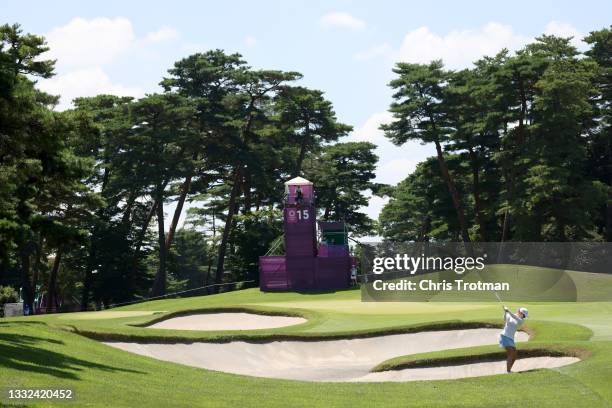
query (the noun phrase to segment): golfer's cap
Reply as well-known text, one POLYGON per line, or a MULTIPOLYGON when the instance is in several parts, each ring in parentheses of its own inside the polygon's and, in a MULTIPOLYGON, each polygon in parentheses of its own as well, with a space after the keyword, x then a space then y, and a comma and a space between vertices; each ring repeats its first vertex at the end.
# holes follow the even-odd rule
POLYGON ((524 318, 528 317, 528 309, 527 309, 523 307, 521 307, 520 309, 519 307, 519 312, 520 312, 526 317, 524 318))

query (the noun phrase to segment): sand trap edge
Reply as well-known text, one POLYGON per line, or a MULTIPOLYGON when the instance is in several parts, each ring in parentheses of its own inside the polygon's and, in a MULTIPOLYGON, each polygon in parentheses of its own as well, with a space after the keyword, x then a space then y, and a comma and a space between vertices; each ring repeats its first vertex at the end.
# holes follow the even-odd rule
POLYGON ((219 308, 210 308, 190 309, 172 312, 164 314, 141 323, 137 323, 129 324, 129 326, 136 327, 148 327, 152 325, 172 318, 205 314, 228 313, 246 313, 267 316, 297 317, 310 321, 312 317, 301 311, 283 311, 267 309, 263 309, 244 307, 221 307, 219 308))
POLYGON ((259 330, 266 330, 284 328, 298 326, 306 323, 309 321, 302 317, 276 316, 265 315, 241 312, 219 312, 217 313, 210 313, 189 315, 170 318, 148 326, 147 328, 153 330, 168 330, 218 332, 225 331, 237 332, 259 330))
MULTIPOLYGON (((460 365, 464 365, 488 362, 498 362, 505 361, 507 355, 503 351, 465 355, 451 356, 445 357, 416 359, 395 364, 387 364, 387 362, 382 362, 369 371, 373 373, 391 371, 397 371, 406 369, 417 368, 447 367, 460 365)), ((590 352, 585 349, 573 348, 569 349, 561 348, 518 348, 518 360, 527 358, 542 357, 550 357, 554 358, 565 357, 573 357, 582 360, 590 356, 590 352)))
MULTIPOLYGON (((236 341, 242 341, 250 343, 267 343, 277 341, 293 341, 314 342, 326 340, 333 340, 367 338, 397 334, 414 333, 426 331, 434 331, 455 330, 479 328, 491 328, 500 329, 504 326, 497 322, 483 321, 442 321, 415 325, 371 329, 353 332, 348 332, 305 333, 301 332, 291 333, 272 333, 260 334, 252 332, 248 333, 236 332, 214 332, 201 336, 193 335, 187 336, 173 334, 169 335, 159 335, 154 331, 135 335, 117 332, 105 332, 86 330, 81 329, 73 325, 64 326, 64 330, 101 342, 125 342, 147 344, 189 344, 198 342, 219 343, 226 343, 236 341)), ((145 327, 151 323, 147 322, 135 327, 145 327)), ((531 333, 528 329, 523 331, 531 337, 531 333)), ((226 308, 214 310, 229 310, 226 308)), ((213 310, 209 308, 200 310, 213 310)), ((303 316, 308 319, 308 314, 303 316)), ((250 311, 251 309, 240 309, 250 311)), ((283 313, 279 314, 288 315, 283 313)))
MULTIPOLYGON (((357 379, 353 382, 392 382, 401 383, 417 381, 444 381, 473 378, 481 378, 499 375, 504 376, 509 374, 505 372, 505 360, 496 360, 494 361, 483 361, 464 364, 406 368, 399 370, 392 370, 377 372, 371 372, 365 376, 357 379)), ((580 358, 564 356, 565 357, 526 357, 517 359, 516 363, 511 374, 530 372, 541 370, 554 370, 578 363, 582 361, 580 358), (520 367, 524 365, 528 367, 520 367)))
MULTIPOLYGON (((244 342, 237 342, 225 350, 222 344, 215 345, 203 343, 188 345, 172 345, 154 344, 149 346, 136 343, 106 343, 106 345, 134 353, 165 361, 227 373, 257 377, 304 381, 329 382, 360 382, 371 374, 376 374, 374 381, 398 381, 393 379, 399 371, 389 371, 385 373, 371 373, 370 369, 378 363, 389 359, 395 355, 388 350, 393 349, 397 351, 396 356, 446 350, 453 347, 458 348, 481 346, 495 340, 499 330, 490 328, 463 333, 428 331, 417 333, 410 333, 385 339, 353 339, 356 343, 347 344, 344 340, 330 342, 334 344, 313 345, 314 349, 306 342, 287 342, 292 344, 280 344, 250 345, 244 342), (251 356, 247 359, 235 358, 239 355, 251 356)), ((523 332, 520 341, 528 341, 528 335, 523 332)), ((402 379, 399 381, 411 381, 411 379, 402 379)))

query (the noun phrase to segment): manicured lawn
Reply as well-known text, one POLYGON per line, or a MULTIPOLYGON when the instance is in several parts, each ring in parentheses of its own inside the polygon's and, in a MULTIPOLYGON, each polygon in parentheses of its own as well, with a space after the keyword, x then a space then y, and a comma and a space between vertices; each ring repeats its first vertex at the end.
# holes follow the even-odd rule
MULTIPOLYGON (((118 350, 72 332, 76 330, 95 336, 120 336, 145 340, 152 337, 183 341, 199 339, 225 340, 236 334, 231 332, 187 332, 136 327, 168 313, 212 308, 247 307, 265 313, 284 311, 305 315, 310 322, 297 326, 240 333, 242 337, 309 336, 315 337, 360 335, 399 330, 414 330, 415 326, 429 326, 436 322, 500 322, 502 309, 498 303, 361 303, 358 290, 311 295, 287 293, 261 293, 256 288, 214 296, 149 302, 101 312, 41 316, 0 320, 0 388, 4 394, 0 400, 7 403, 5 390, 9 387, 26 388, 73 388, 77 399, 62 406, 163 407, 223 406, 240 407, 262 406, 269 407, 317 406, 334 407, 410 406, 467 406, 610 407, 612 401, 612 303, 529 303, 531 317, 528 327, 534 334, 526 347, 573 349, 585 352, 583 361, 557 370, 538 370, 524 373, 458 380, 402 383, 314 383, 256 378, 209 371, 151 359, 118 350)), ((492 346, 472 350, 447 351, 431 356, 413 356, 408 358, 437 358, 463 354, 477 354, 499 350, 492 346)))

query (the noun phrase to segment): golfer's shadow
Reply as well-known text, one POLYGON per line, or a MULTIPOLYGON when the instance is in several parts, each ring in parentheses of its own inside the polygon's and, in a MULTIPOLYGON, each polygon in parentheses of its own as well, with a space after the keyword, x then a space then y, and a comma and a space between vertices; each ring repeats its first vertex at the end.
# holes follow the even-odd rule
MULTIPOLYGON (((59 378, 81 380, 77 373, 91 369, 109 372, 118 371, 134 373, 142 373, 144 372, 129 369, 116 367, 70 356, 59 351, 64 349, 69 350, 71 346, 61 340, 51 339, 29 335, 0 332, 0 372, 4 367, 27 373, 37 373, 49 375, 59 378)), ((11 322, 10 326, 17 326, 22 323, 11 322)), ((72 334, 66 333, 67 336, 72 334)))

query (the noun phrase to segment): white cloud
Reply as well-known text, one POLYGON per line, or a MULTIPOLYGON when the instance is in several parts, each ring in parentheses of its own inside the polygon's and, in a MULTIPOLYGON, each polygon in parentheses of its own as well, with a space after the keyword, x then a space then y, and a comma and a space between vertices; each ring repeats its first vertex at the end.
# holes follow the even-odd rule
POLYGON ((503 48, 514 50, 527 42, 529 38, 514 32, 511 26, 491 22, 479 28, 466 30, 454 30, 445 35, 441 35, 433 32, 427 27, 420 27, 408 33, 404 38, 398 53, 398 59, 408 62, 417 63, 427 63, 436 59, 442 59, 447 67, 454 68, 461 68, 469 66, 472 62, 486 55, 493 56, 503 48))
POLYGON ((320 25, 325 28, 337 28, 355 30, 361 30, 366 27, 366 23, 362 20, 355 17, 348 13, 342 12, 331 12, 322 16, 319 21, 320 25))
POLYGON ((398 158, 386 161, 378 166, 376 174, 376 182, 381 183, 394 185, 403 180, 416 169, 417 164, 425 159, 425 156, 421 159, 415 158, 414 159, 402 158, 398 158))
POLYGON ((106 64, 125 54, 133 45, 135 37, 131 22, 125 18, 96 18, 89 20, 78 17, 73 19, 66 25, 55 28, 45 34, 50 50, 48 54, 49 58, 58 59, 58 67, 88 67, 106 64))
MULTIPOLYGON (((426 25, 407 32, 397 50, 386 42, 355 54, 354 59, 361 60, 380 58, 415 63, 428 63, 433 60, 442 59, 446 67, 456 69, 467 68, 475 61, 485 56, 492 56, 496 54, 503 48, 514 51, 535 39, 532 37, 515 32, 511 26, 495 22, 490 22, 478 28, 451 31, 446 34, 441 34, 431 31, 426 25)), ((544 27, 544 33, 565 37, 574 37, 571 43, 580 50, 586 49, 587 45, 580 40, 585 36, 569 23, 557 21, 551 21, 544 27)))
POLYGON ((245 43, 248 47, 252 47, 256 45, 257 43, 257 41, 255 37, 251 36, 247 36, 246 38, 245 36, 245 43))
MULTIPOLYGON (((373 219, 377 219, 384 206, 390 201, 388 197, 383 198, 375 196, 370 193, 365 195, 368 197, 368 206, 364 206, 360 208, 360 211, 364 213, 373 219)), ((365 237, 360 240, 363 242, 369 242, 376 241, 375 236, 370 236, 369 238, 365 238, 365 237)))
POLYGON ((146 35, 145 41, 151 43, 156 43, 172 41, 176 40, 180 38, 180 34, 176 29, 169 27, 163 27, 158 30, 150 33, 146 35))
POLYGON ((395 145, 385 137, 384 132, 380 129, 380 125, 391 123, 393 119, 389 112, 379 112, 373 114, 367 119, 363 125, 358 128, 348 137, 348 141, 365 141, 377 145, 376 152, 379 158, 376 173, 376 182, 388 184, 395 184, 402 180, 415 170, 417 164, 426 158, 436 153, 431 145, 423 145, 416 141, 409 141, 400 147, 395 145))
MULTIPOLYGON (((416 141, 409 141, 401 146, 396 146, 384 136, 384 132, 379 129, 380 125, 392 122, 392 115, 388 112, 379 112, 373 114, 347 138, 347 141, 365 141, 373 143, 377 146, 375 152, 379 158, 377 166, 375 182, 394 185, 403 180, 414 171, 418 163, 423 161, 428 157, 435 155, 435 150, 432 144, 424 145, 416 141)), ((376 219, 381 210, 388 200, 373 196, 367 206, 361 209, 372 218, 376 219)))
POLYGON ((126 96, 143 97, 144 91, 137 87, 126 86, 119 84, 114 84, 106 73, 100 68, 84 68, 51 78, 39 81, 38 87, 42 90, 51 94, 61 96, 57 110, 64 110, 71 107, 73 98, 79 97, 94 96, 100 94, 110 94, 122 96, 126 96))
POLYGON ((352 141, 365 141, 377 144, 386 141, 384 133, 380 128, 381 125, 390 123, 393 119, 391 113, 387 112, 379 112, 371 115, 362 126, 356 129, 349 138, 352 141))
POLYGON ((560 37, 573 37, 571 41, 572 45, 573 45, 580 50, 584 51, 584 50, 588 49, 588 45, 581 40, 586 36, 581 33, 574 27, 571 24, 558 21, 550 21, 546 26, 545 30, 545 34, 554 35, 560 37))
POLYGON ((179 39, 180 35, 176 29, 165 26, 142 37, 137 39, 131 21, 123 17, 111 18, 101 17, 90 19, 76 17, 63 26, 57 27, 45 34, 50 49, 44 57, 57 59, 57 76, 50 79, 39 81, 39 89, 61 97, 57 110, 63 110, 71 107, 73 99, 80 96, 92 96, 100 94, 110 94, 139 97, 144 96, 144 91, 138 87, 114 83, 105 71, 107 67, 128 57, 135 58, 139 56, 155 54, 157 45, 179 39))

